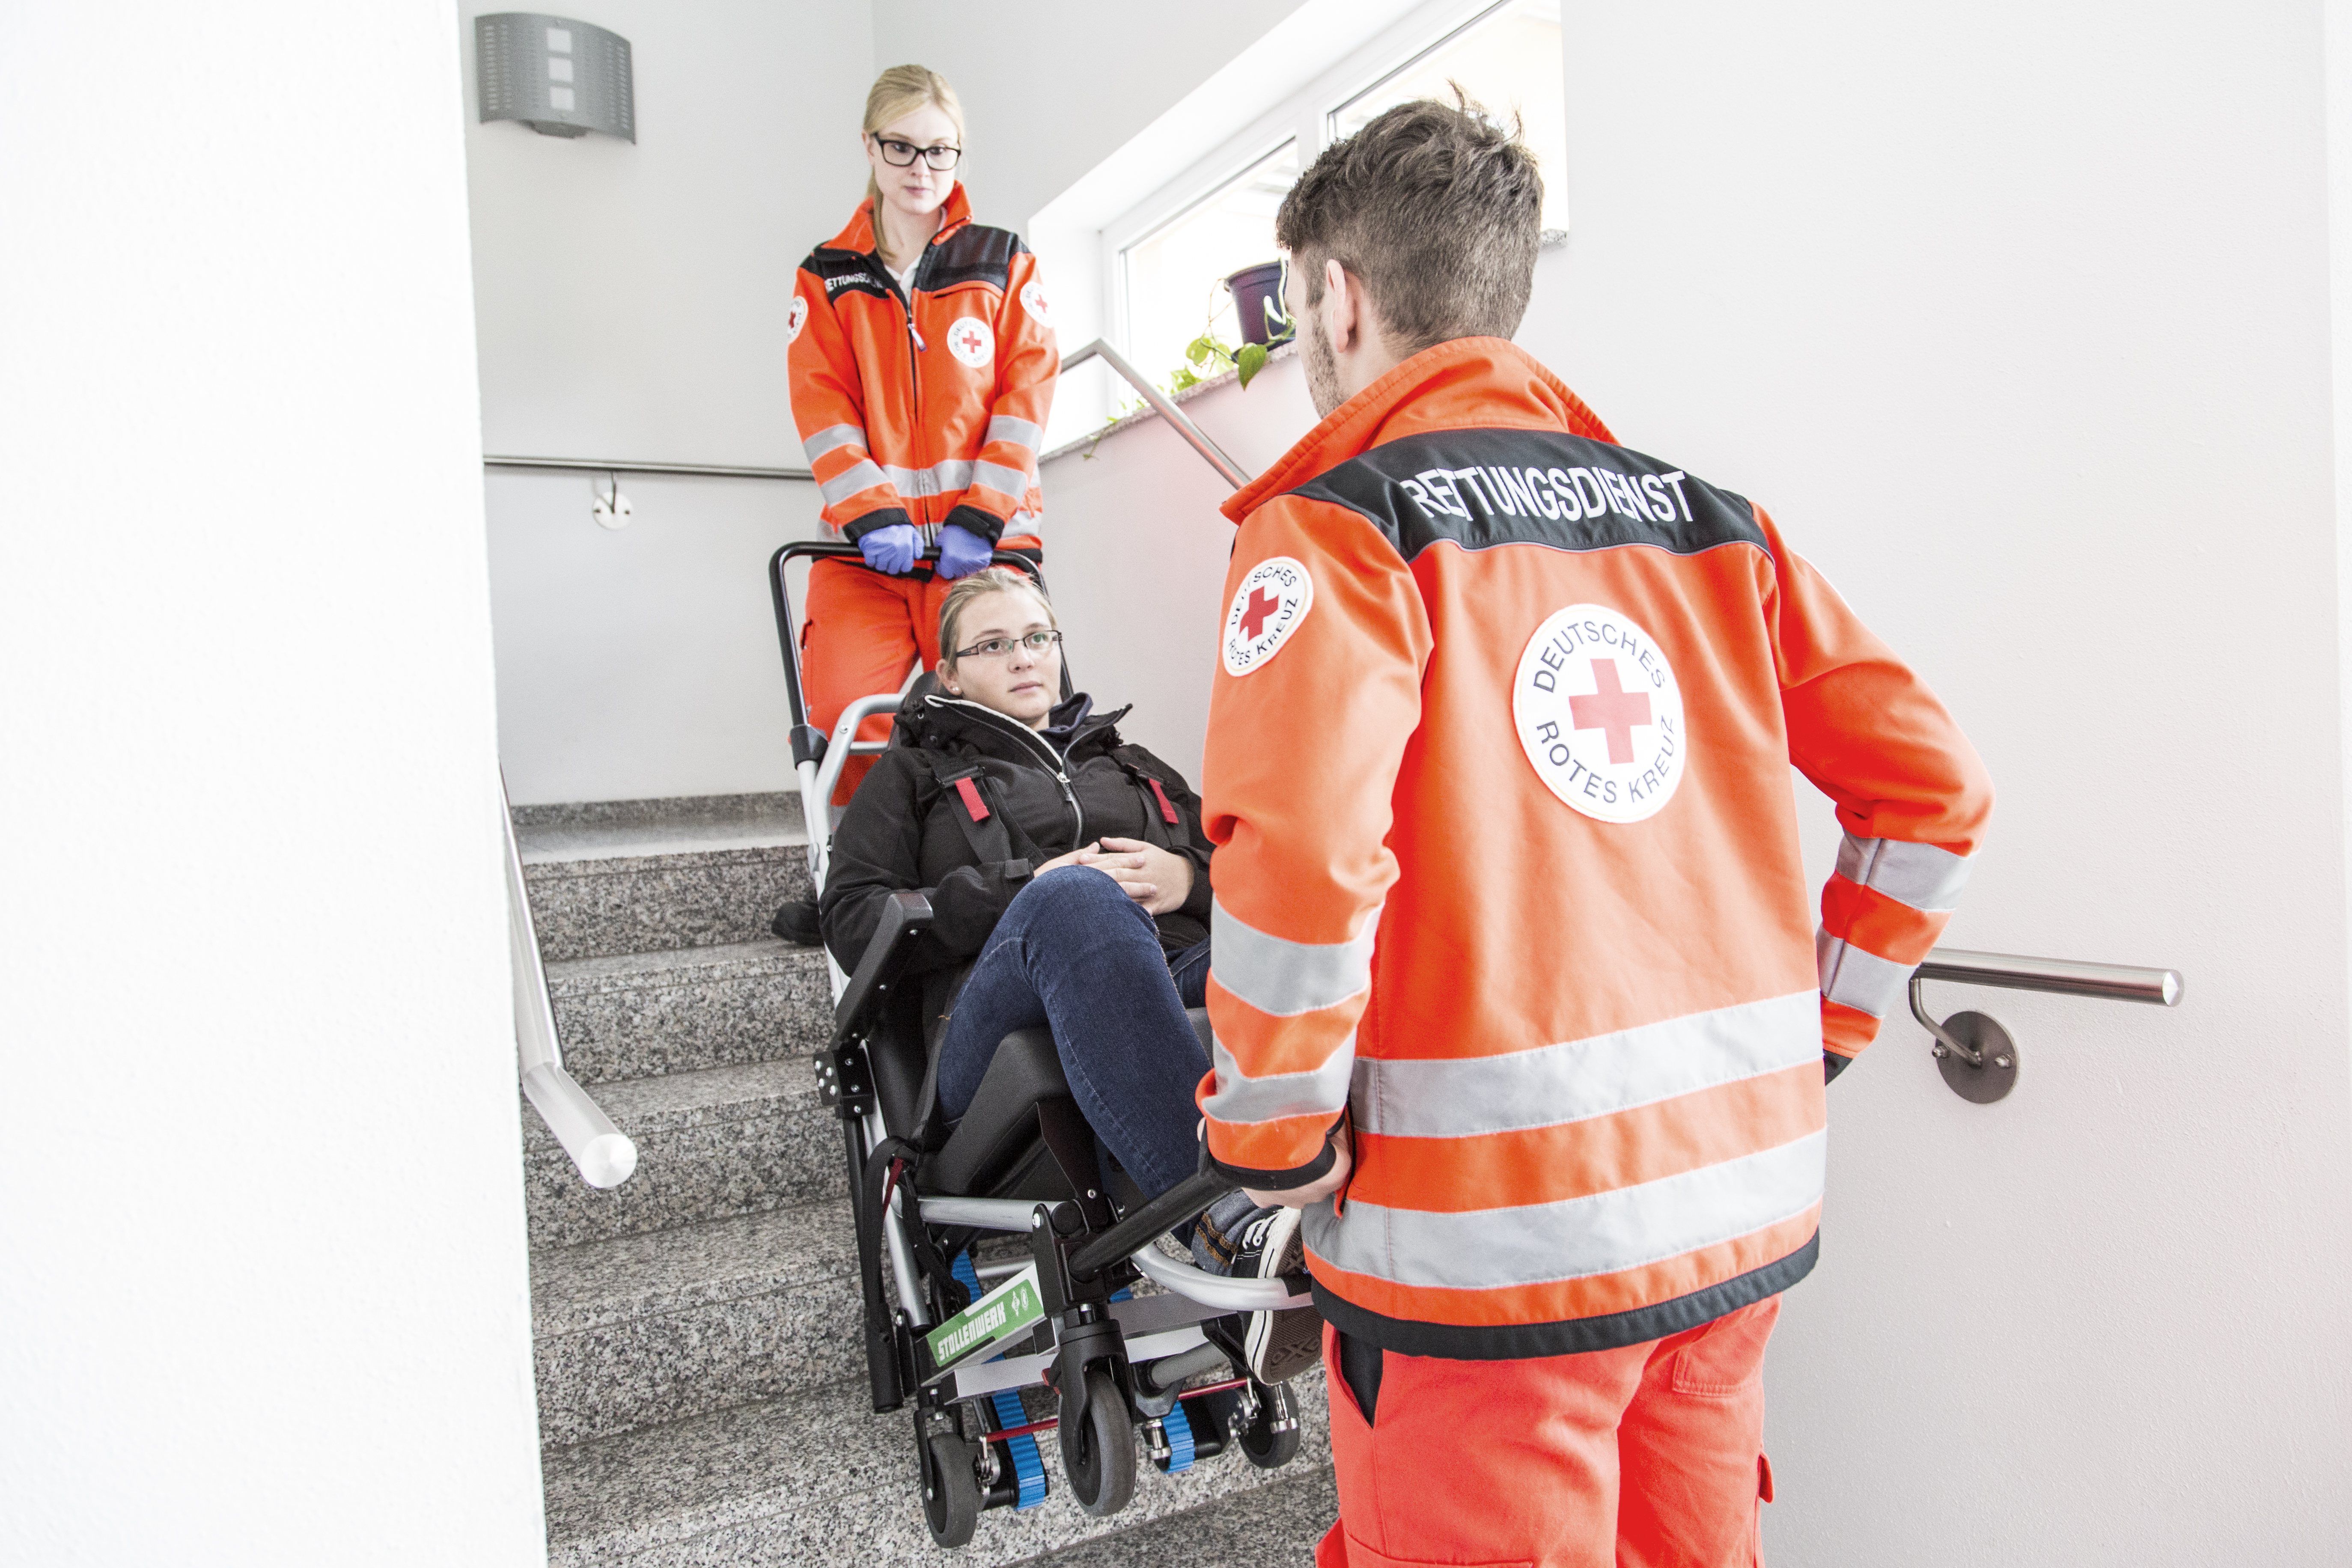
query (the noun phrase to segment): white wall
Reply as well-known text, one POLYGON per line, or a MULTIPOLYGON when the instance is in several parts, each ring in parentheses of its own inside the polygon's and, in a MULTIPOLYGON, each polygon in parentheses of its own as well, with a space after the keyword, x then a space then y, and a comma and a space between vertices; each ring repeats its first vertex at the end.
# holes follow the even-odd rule
POLYGON ((1821 1270, 1791 1295, 1769 1373, 1771 1450, 1781 1488, 1766 1538, 1781 1561, 1859 1563, 2335 1563, 2352 1539, 2352 1350, 2343 1332, 2351 1271, 2341 745, 2319 6, 1998 3, 1935 12, 1821 0, 1773 6, 1570 5, 1570 286, 1535 336, 1621 437, 1756 497, 1946 697, 1985 753, 2000 793, 1990 841, 1948 940, 1960 946, 2180 967, 2188 999, 2177 1013, 1935 987, 1938 1008, 1981 1005, 2021 1035, 2021 1084, 2008 1103, 1975 1109, 1941 1088, 1917 1028, 1899 1021, 1832 1092, 1835 1152, 1821 1270))
POLYGON ((0 457, 15 513, 0 538, 0 808, 10 826, 1 948, 10 1184, 0 1218, 0 1560, 30 1564, 534 1563, 542 1560, 513 1036, 507 978, 455 14, 428 0, 320 5, 232 0, 215 6, 22 7, 11 15, 0 167, 0 295, 12 302, 0 375, 0 457))
MULTIPOLYGON (((790 411, 784 322, 797 262, 845 223, 865 190, 857 125, 873 72, 871 19, 865 0, 822 5, 717 0, 687 7, 641 0, 605 0, 577 16, 632 40, 638 140, 546 138, 516 122, 476 120, 470 16, 500 5, 464 6, 465 131, 471 199, 485 449, 500 454, 804 468, 790 411)), ((785 692, 762 566, 778 542, 819 532, 814 488, 791 482, 622 478, 635 511, 627 530, 606 532, 590 521, 591 494, 602 477, 498 472, 488 481, 502 756, 518 803, 756 792, 790 786, 785 692)))
MULTIPOLYGON (((649 0, 613 0, 581 17, 624 34, 634 45, 639 142, 542 138, 514 122, 474 123, 468 19, 467 126, 486 450, 511 454, 797 467, 803 462, 790 419, 782 324, 793 269, 810 247, 837 231, 864 188, 856 141, 865 94, 877 66, 916 58, 950 75, 966 102, 974 152, 967 172, 980 220, 1013 226, 1264 34, 1298 4, 1220 4, 1182 13, 1056 4, 1006 15, 932 4, 660 5, 649 0)), ((807 485, 622 479, 635 512, 626 531, 602 531, 589 521, 592 478, 499 474, 488 481, 502 756, 518 803, 752 792, 790 786, 784 689, 761 566, 778 542, 819 532, 816 495, 807 485)), ((1052 557, 1077 547, 1049 491, 1052 557)))

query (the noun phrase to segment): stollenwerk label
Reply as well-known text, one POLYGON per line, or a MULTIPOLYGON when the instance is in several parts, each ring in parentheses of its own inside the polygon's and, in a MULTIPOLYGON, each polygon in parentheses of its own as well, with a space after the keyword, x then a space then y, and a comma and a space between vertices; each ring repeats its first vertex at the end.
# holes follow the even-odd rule
POLYGON ((1034 1263, 924 1336, 935 1373, 942 1373, 1028 1331, 1045 1315, 1034 1263))

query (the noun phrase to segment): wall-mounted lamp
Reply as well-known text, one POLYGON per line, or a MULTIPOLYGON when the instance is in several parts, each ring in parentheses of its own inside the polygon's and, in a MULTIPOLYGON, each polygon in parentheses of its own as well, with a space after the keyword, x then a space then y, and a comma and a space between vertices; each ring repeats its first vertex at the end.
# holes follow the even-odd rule
POLYGON ((629 40, 601 27, 565 17, 533 13, 501 13, 476 17, 477 65, 480 121, 517 120, 545 134, 573 139, 593 131, 635 142, 632 57, 629 40))

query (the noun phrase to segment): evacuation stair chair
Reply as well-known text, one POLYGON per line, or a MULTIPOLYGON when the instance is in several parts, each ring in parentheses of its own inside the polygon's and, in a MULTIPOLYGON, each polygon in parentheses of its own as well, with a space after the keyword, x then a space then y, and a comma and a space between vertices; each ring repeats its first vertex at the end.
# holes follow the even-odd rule
MULTIPOLYGON (((966 1114, 950 1128, 930 1098, 919 987, 899 981, 932 913, 920 893, 897 892, 852 975, 827 958, 836 1011, 831 1046, 815 1058, 824 1100, 841 1120, 856 1224, 866 1359, 875 1412, 914 1406, 914 1434, 927 1526, 942 1547, 969 1542, 982 1509, 1035 1507, 1049 1489, 1035 1437, 1055 1429, 1073 1499, 1091 1516, 1116 1514, 1133 1496, 1139 1429, 1156 1467, 1179 1471, 1234 1444, 1259 1468, 1284 1466, 1298 1449, 1298 1405, 1288 1386, 1256 1383, 1242 1349, 1246 1312, 1311 1306, 1304 1273, 1263 1279, 1214 1277, 1159 1249, 1157 1240, 1234 1189, 1231 1180, 1206 1168, 1150 1202, 1098 1157, 1096 1139, 1072 1098, 1048 1030, 1017 1030, 1001 1044, 966 1114), (1057 1413, 1034 1419, 1022 1391, 1045 1384, 1058 1396, 1057 1413), (1126 1287, 1148 1278, 1160 1289, 1139 1297, 1126 1287)), ((823 888, 833 819, 828 803, 847 759, 886 747, 853 738, 864 719, 921 695, 879 694, 849 703, 828 738, 808 724, 785 568, 794 559, 859 556, 854 544, 802 542, 777 550, 768 568, 793 714, 792 740, 816 888, 823 888)), ((993 561, 1044 579, 1026 557, 999 551, 993 561)), ((1206 1013, 1191 1014, 1205 1046, 1206 1013)))

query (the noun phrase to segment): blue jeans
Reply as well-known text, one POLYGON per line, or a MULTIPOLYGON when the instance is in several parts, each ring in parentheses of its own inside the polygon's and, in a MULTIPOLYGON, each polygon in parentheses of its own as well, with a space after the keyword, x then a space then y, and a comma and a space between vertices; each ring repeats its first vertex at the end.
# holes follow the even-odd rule
POLYGON ((941 1045, 937 1083, 941 1109, 953 1119, 968 1110, 1003 1037, 1020 1028, 1050 1026, 1071 1091, 1087 1122, 1147 1196, 1157 1196, 1196 1171, 1199 1153, 1194 1091, 1211 1065, 1183 1010, 1203 1003, 1211 947, 1204 942, 1171 958, 1164 955, 1153 920, 1107 875, 1088 868, 1067 866, 1037 878, 1016 895, 987 940, 956 1002, 941 1045))

